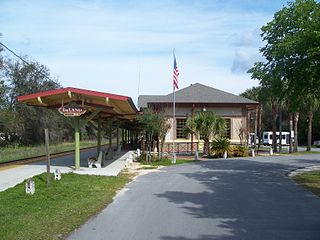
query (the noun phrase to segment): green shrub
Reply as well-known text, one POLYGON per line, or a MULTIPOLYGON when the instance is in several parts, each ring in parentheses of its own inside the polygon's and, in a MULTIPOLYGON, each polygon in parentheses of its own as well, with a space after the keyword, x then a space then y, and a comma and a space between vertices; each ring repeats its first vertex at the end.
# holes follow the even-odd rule
POLYGON ((248 148, 247 148, 243 146, 237 145, 232 148, 232 153, 233 157, 244 157, 248 156, 248 148))
POLYGON ((230 140, 228 138, 224 137, 220 137, 213 140, 212 144, 212 148, 211 148, 214 153, 215 156, 219 158, 222 157, 225 151, 229 151, 230 149, 230 140))
MULTIPOLYGON (((147 163, 147 154, 148 153, 144 152, 139 156, 141 157, 137 157, 136 160, 138 162, 143 163, 147 163)), ((154 162, 159 161, 159 160, 157 156, 159 155, 154 155, 152 154, 148 157, 150 157, 149 160, 149 161, 154 162)), ((162 157, 165 158, 167 157, 162 157)))
POLYGON ((138 158, 137 156, 136 160, 138 162, 145 162, 146 160, 146 153, 144 152, 142 153, 141 154, 138 158))

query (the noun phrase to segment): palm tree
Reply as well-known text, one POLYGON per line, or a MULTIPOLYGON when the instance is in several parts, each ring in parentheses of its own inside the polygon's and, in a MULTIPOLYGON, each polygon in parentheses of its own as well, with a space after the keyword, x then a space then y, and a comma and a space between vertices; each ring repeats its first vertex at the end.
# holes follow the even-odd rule
POLYGON ((314 112, 319 108, 319 101, 315 95, 311 93, 306 95, 305 96, 305 101, 303 105, 304 105, 305 109, 307 109, 307 116, 308 126, 307 145, 307 151, 311 151, 312 139, 312 125, 314 112))
POLYGON ((229 151, 230 149, 230 145, 231 143, 229 139, 225 137, 219 137, 214 140, 213 139, 212 145, 212 149, 214 152, 215 156, 220 157, 221 157, 225 154, 224 153, 229 151))
POLYGON ((279 69, 276 65, 260 62, 256 62, 253 67, 249 69, 247 73, 251 73, 251 78, 259 80, 261 89, 260 90, 265 102, 270 102, 272 111, 272 128, 273 136, 272 147, 274 152, 277 152, 277 146, 276 131, 278 112, 278 107, 281 97, 283 94, 283 82, 280 75, 281 71, 279 69))
POLYGON ((188 118, 186 124, 186 129, 191 133, 196 134, 198 139, 203 138, 204 142, 204 147, 203 151, 205 155, 210 155, 210 136, 216 137, 218 135, 222 135, 224 132, 226 128, 226 124, 225 120, 221 117, 212 112, 208 111, 201 111, 203 112, 199 112, 194 116, 188 118))

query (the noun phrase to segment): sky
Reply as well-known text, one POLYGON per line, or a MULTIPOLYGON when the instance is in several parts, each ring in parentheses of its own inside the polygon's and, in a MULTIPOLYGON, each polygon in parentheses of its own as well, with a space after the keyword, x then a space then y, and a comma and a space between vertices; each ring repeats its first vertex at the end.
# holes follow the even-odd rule
MULTIPOLYGON (((272 19, 275 12, 281 9, 287 1, 275 0, 89 0, 0 0, 0 41, 20 55, 45 65, 50 69, 51 76, 58 79, 63 87, 75 87, 129 96, 136 102, 138 94, 166 95, 172 92, 173 50, 174 47, 179 70, 179 89, 183 88, 197 82, 235 94, 239 94, 249 88, 259 84, 246 73, 255 61, 263 60, 259 51, 263 44, 260 35, 260 28, 272 19)), ((16 58, 7 52, 8 57, 16 58)))

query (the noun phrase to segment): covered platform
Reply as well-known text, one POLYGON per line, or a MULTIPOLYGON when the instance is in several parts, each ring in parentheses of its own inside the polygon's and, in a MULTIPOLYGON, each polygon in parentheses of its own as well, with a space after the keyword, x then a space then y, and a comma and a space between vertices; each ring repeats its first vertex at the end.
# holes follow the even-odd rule
MULTIPOLYGON (((131 139, 133 135, 131 132, 135 125, 135 119, 138 113, 138 111, 131 98, 126 96, 83 89, 69 87, 58 89, 35 93, 18 97, 17 100, 31 106, 43 107, 51 109, 55 109, 69 119, 70 125, 74 128, 75 136, 75 169, 80 170, 80 128, 91 122, 95 122, 97 130, 97 158, 101 150, 101 141, 102 125, 105 123, 110 126, 109 133, 109 149, 112 149, 112 131, 116 129, 116 147, 119 152, 121 148, 120 139, 120 127, 122 130, 122 144, 127 147, 132 141, 131 139)), ((112 151, 110 151, 111 155, 112 157, 112 151)))
MULTIPOLYGON (((126 162, 126 158, 131 154, 133 154, 133 151, 124 151, 113 160, 108 162, 106 166, 100 169, 94 168, 82 167, 78 170, 74 170, 71 166, 74 161, 74 154, 52 158, 50 163, 51 167, 51 172, 53 172, 57 169, 62 173, 66 173, 73 172, 79 174, 91 175, 112 176, 117 176, 125 167, 126 162)), ((44 172, 46 172, 46 161, 36 162, 27 164, 10 166, 9 168, 0 169, 0 192, 12 187, 22 182, 26 179, 31 178, 44 172)), ((81 152, 81 166, 84 166, 86 158, 91 155, 94 154, 95 150, 86 150, 81 152)))

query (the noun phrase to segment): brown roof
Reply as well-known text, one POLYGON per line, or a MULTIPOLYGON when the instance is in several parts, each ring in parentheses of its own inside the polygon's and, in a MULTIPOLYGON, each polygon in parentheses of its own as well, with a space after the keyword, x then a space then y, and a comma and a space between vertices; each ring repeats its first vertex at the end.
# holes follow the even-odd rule
MULTIPOLYGON (((247 104, 258 105, 259 103, 255 101, 236 95, 217 89, 198 83, 192 84, 188 87, 182 89, 175 92, 175 97, 176 103, 217 103, 221 104, 225 103, 234 104, 247 104)), ((138 106, 143 108, 147 107, 148 103, 173 103, 173 93, 171 93, 167 95, 140 95, 138 99, 138 106)))

